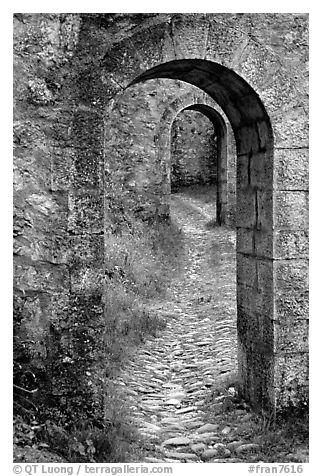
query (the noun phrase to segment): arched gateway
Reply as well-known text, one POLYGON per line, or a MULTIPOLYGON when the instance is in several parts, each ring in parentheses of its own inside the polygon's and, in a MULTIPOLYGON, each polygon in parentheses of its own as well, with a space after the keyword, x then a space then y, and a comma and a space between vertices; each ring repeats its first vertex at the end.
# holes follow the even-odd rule
MULTIPOLYGON (((37 316, 37 355, 46 355, 45 340, 49 322, 74 314, 94 317, 101 314, 104 276, 104 236, 110 225, 108 212, 109 188, 118 177, 113 172, 114 153, 120 156, 122 149, 113 119, 113 109, 119 99, 134 88, 159 78, 190 83, 217 103, 227 117, 234 132, 237 154, 237 276, 239 367, 245 395, 257 406, 280 409, 306 401, 308 386, 308 207, 307 18, 305 14, 164 14, 130 15, 116 19, 108 15, 41 15, 29 15, 16 31, 16 66, 20 74, 15 89, 16 120, 15 139, 17 146, 16 171, 17 246, 15 261, 15 294, 18 300, 27 301, 31 314, 37 316), (20 35, 29 39, 26 48, 22 49, 20 35), (21 120, 28 114, 28 121, 21 120)), ((134 178, 132 169, 127 172, 128 184, 137 183, 149 188, 142 163, 134 178)), ((147 148, 146 161, 156 152, 153 136, 147 148)), ((122 121, 126 123, 130 107, 134 116, 136 104, 122 109, 122 121)), ((164 171, 154 167, 161 184, 164 171)), ((160 198, 164 192, 160 186, 160 198)))
MULTIPOLYGON (((300 393, 303 382, 298 373, 299 357, 303 371, 306 366, 305 357, 302 352, 290 355, 285 344, 291 324, 289 318, 284 321, 285 309, 279 305, 281 292, 278 285, 284 263, 281 256, 277 257, 275 245, 277 236, 273 213, 284 213, 282 209, 278 211, 279 198, 274 180, 274 132, 266 109, 255 90, 239 75, 229 68, 209 60, 191 58, 169 61, 153 67, 140 74, 128 83, 128 87, 153 79, 164 78, 183 81, 198 87, 209 95, 223 110, 230 122, 235 136, 237 153, 236 225, 237 229, 237 284, 239 367, 244 393, 255 406, 266 407, 284 406, 296 387, 300 393), (286 380, 292 382, 287 391, 282 381, 286 380)), ((190 106, 211 116, 219 123, 218 115, 203 105, 197 106, 190 106)), ((301 323, 304 334, 307 328, 304 319, 301 323)), ((293 272, 288 268, 291 277, 293 272)))
POLYGON ((136 78, 130 85, 156 78, 178 79, 193 84, 206 92, 216 101, 226 114, 232 126, 236 138, 237 158, 237 200, 236 223, 238 229, 237 246, 237 283, 239 366, 244 392, 253 403, 262 406, 268 406, 274 402, 272 393, 275 375, 274 344, 274 318, 273 263, 272 255, 273 241, 273 136, 269 119, 265 109, 257 94, 240 76, 225 67, 210 61, 190 59, 172 61, 152 68, 136 78))

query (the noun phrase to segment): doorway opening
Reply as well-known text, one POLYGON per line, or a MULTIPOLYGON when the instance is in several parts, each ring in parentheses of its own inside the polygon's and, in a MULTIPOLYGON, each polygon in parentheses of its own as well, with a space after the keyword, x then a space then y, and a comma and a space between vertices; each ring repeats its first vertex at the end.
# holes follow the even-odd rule
POLYGON ((246 81, 232 70, 212 61, 197 59, 185 59, 167 62, 151 68, 133 80, 130 85, 156 78, 178 79, 198 87, 216 101, 228 117, 235 135, 237 154, 236 220, 237 234, 237 324, 238 338, 238 367, 244 395, 255 406, 261 408, 270 408, 275 406, 274 381, 275 370, 274 339, 274 286, 273 247, 273 155, 274 145, 272 127, 264 105, 255 91, 246 81))

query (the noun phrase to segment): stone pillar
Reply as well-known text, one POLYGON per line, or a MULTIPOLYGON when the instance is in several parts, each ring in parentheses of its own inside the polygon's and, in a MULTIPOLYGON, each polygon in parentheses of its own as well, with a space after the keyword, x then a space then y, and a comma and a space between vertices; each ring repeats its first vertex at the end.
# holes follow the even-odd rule
POLYGON ((267 129, 264 121, 255 127, 263 129, 260 137, 256 132, 256 128, 241 127, 237 135, 237 145, 239 152, 237 156, 237 210, 236 215, 237 237, 237 305, 238 315, 237 319, 238 333, 239 363, 244 395, 258 408, 267 408, 273 405, 272 388, 274 373, 274 340, 273 327, 274 305, 274 286, 273 237, 272 233, 273 225, 273 167, 272 146, 267 129))

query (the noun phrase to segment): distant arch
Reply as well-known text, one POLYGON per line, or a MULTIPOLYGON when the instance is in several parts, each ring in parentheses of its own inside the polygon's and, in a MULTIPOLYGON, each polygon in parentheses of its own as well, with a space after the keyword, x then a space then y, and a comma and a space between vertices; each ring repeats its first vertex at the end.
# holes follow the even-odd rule
MULTIPOLYGON (((187 93, 171 102, 162 114, 161 119, 156 131, 155 139, 158 143, 159 149, 159 155, 165 159, 166 163, 170 164, 171 156, 170 139, 171 129, 176 117, 185 110, 192 110, 197 111, 205 115, 213 125, 218 142, 217 163, 217 197, 216 218, 217 224, 234 224, 236 200, 236 156, 234 136, 227 118, 224 119, 223 114, 219 107, 208 95, 202 94, 198 95, 191 93, 187 93), (229 151, 227 145, 228 141, 232 143, 229 151), (228 181, 229 183, 229 194, 228 191, 228 181)), ((170 174, 169 168, 166 173, 170 174)), ((168 184, 170 179, 168 176, 168 184)))

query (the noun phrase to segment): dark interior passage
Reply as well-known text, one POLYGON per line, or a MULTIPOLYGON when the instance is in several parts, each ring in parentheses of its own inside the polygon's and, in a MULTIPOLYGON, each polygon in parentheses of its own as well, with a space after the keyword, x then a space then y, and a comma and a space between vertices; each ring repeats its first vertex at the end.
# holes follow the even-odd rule
POLYGON ((182 187, 200 184, 215 184, 217 180, 217 137, 213 125, 207 117, 199 112, 191 110, 184 110, 178 115, 173 123, 171 131, 171 192, 177 191, 182 187))

